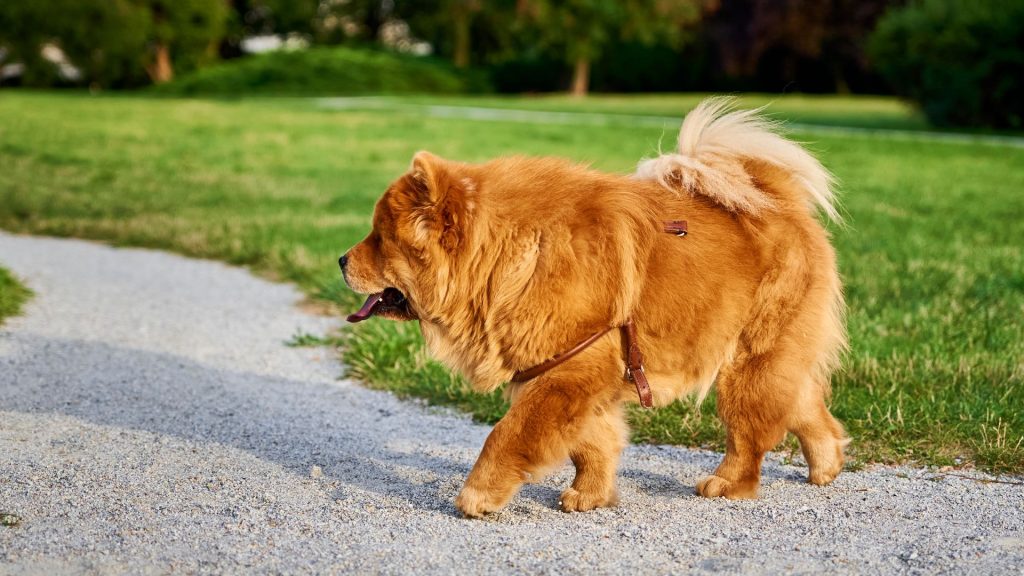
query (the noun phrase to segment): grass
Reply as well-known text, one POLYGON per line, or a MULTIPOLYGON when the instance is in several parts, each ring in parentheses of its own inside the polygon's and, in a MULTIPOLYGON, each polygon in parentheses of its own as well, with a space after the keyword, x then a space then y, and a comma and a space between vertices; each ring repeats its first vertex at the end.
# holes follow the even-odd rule
POLYGON ((154 87, 152 93, 185 96, 238 96, 244 94, 283 95, 293 94, 310 95, 346 95, 376 93, 457 93, 486 88, 481 79, 456 70, 447 62, 432 58, 417 57, 387 52, 338 47, 326 48, 321 47, 298 51, 275 51, 228 61, 193 72, 170 83, 154 87))
MULTIPOLYGON (((928 125, 922 113, 910 105, 890 97, 862 96, 812 96, 796 94, 783 96, 766 94, 745 94, 736 96, 741 106, 752 108, 766 106, 772 116, 791 122, 812 125, 840 126, 862 128, 917 130, 929 130, 928 125)), ((539 95, 526 97, 510 96, 453 96, 445 99, 444 104, 561 112, 580 112, 679 117, 710 94, 689 93, 679 94, 665 93, 661 94, 625 94, 594 97, 583 100, 562 94, 539 95)), ((437 99, 427 96, 403 96, 396 101, 415 103, 432 103, 437 99)))
POLYGON ((20 312, 23 305, 31 296, 31 291, 19 282, 17 278, 4 268, 0 268, 0 326, 2 326, 7 318, 17 315, 20 312))
MULTIPOLYGON (((373 202, 419 148, 472 162, 507 153, 553 154, 589 161, 599 169, 625 171, 656 150, 662 131, 652 127, 530 125, 426 117, 411 110, 330 111, 299 100, 204 101, 18 93, 0 95, 0 227, 21 232, 104 239, 114 243, 157 247, 248 266, 265 275, 297 282, 313 298, 350 310, 359 300, 344 289, 336 272, 337 256, 367 233, 373 202)), ((1024 209, 1018 193, 1024 186, 1024 149, 960 143, 932 143, 797 133, 841 179, 849 228, 833 230, 848 297, 852 349, 834 383, 833 409, 854 438, 855 466, 873 461, 977 466, 992 472, 1024 473, 1024 209)), ((353 374, 372 386, 459 407, 490 423, 505 409, 500 396, 478 397, 424 354, 415 324, 370 321, 337 336, 353 374)), ((633 412, 634 440, 721 448, 724 437, 711 399, 698 409, 682 402, 655 412, 633 412)), ((846 99, 845 117, 876 114, 876 105, 846 99)), ((618 106, 616 98, 590 100, 588 106, 618 106)), ((297 333, 292 345, 312 344, 316 340, 297 333)), ((827 98, 822 107, 841 109, 843 100, 827 98)), ((531 106, 533 99, 502 104, 531 106)))

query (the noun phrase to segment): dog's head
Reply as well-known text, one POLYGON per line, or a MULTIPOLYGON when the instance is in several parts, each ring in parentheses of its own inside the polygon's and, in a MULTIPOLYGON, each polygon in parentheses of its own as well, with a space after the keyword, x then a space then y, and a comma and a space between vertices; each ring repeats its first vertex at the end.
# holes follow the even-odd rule
POLYGON ((414 157, 409 171, 391 184, 376 205, 373 217, 373 229, 366 238, 347 252, 339 261, 345 281, 355 292, 370 295, 360 310, 348 317, 349 321, 356 322, 375 316, 397 320, 430 319, 441 315, 451 288, 450 268, 453 260, 466 242, 469 209, 472 205, 473 180, 459 171, 459 166, 426 152, 419 152, 414 157))
POLYGON ((398 320, 418 320, 427 348, 435 358, 464 374, 478 390, 493 390, 515 372, 551 357, 599 328, 626 320, 635 304, 652 244, 650 230, 653 216, 647 203, 637 203, 635 194, 625 192, 639 184, 618 176, 607 176, 563 160, 548 158, 506 157, 479 164, 464 164, 422 152, 415 154, 410 169, 390 185, 376 204, 371 233, 342 257, 340 263, 346 282, 356 292, 369 295, 363 307, 348 318, 354 323, 375 316, 398 320))

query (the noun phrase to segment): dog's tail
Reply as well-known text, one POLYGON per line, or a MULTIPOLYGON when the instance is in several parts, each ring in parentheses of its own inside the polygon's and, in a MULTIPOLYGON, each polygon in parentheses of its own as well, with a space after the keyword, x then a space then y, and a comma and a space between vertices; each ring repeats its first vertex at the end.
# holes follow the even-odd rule
POLYGON ((779 125, 759 114, 761 110, 734 110, 734 98, 707 98, 687 115, 680 130, 677 152, 642 161, 637 167, 636 178, 656 180, 667 188, 703 195, 730 211, 757 216, 761 211, 777 208, 779 201, 807 206, 813 213, 818 208, 836 223, 841 220, 833 191, 834 178, 814 157, 798 144, 779 135, 779 125), (766 180, 775 181, 780 185, 769 185, 766 180))

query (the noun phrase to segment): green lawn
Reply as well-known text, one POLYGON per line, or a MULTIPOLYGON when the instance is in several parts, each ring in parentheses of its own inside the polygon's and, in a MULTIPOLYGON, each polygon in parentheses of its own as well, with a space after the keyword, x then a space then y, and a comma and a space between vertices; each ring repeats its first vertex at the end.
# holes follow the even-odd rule
POLYGON ((22 284, 6 269, 0 267, 0 326, 4 325, 4 320, 19 313, 23 305, 31 295, 31 292, 22 284))
MULTIPOLYGON (((299 100, 199 101, 0 92, 0 227, 15 231, 105 239, 115 243, 159 247, 248 266, 268 276, 295 281, 315 299, 349 309, 359 300, 343 288, 336 270, 337 257, 367 232, 373 202, 419 148, 471 162, 506 153, 553 154, 586 161, 603 170, 626 171, 673 137, 654 127, 514 124, 425 117, 414 110, 331 111, 299 100)), ((797 133, 841 179, 848 228, 833 230, 847 289, 852 350, 835 382, 833 409, 854 437, 853 454, 859 463, 878 461, 976 465, 988 470, 1024 473, 1024 204, 1024 149, 960 143, 932 143, 797 133)), ((424 355, 415 325, 372 321, 337 336, 353 374, 371 385, 462 407, 484 421, 494 421, 504 408, 499 396, 477 397, 424 355)), ((686 404, 633 415, 635 439, 722 448, 723 436, 710 399, 698 411, 686 404)), ((912 126, 914 114, 889 100, 783 99, 772 108, 780 116, 802 121, 814 110, 830 110, 831 117, 862 118, 858 125, 912 126)), ((587 109, 614 108, 638 98, 612 97, 587 100, 587 109)), ((501 106, 536 106, 537 99, 501 100, 501 106)), ((685 109, 656 111, 681 117, 685 109)), ((299 334, 294 345, 316 340, 299 334)), ((431 101, 463 103, 463 98, 431 101)))
MULTIPOLYGON (((871 128, 927 130, 928 126, 923 114, 908 104, 890 97, 862 96, 828 96, 745 94, 736 98, 741 106, 750 108, 766 106, 771 116, 791 122, 803 124, 871 128)), ((448 97, 443 100, 444 104, 564 112, 579 112, 680 117, 704 98, 712 94, 628 94, 593 97, 582 100, 563 94, 550 94, 525 97, 501 96, 478 97, 474 96, 448 97)), ((429 96, 404 96, 393 100, 400 102, 433 103, 440 100, 429 96)))

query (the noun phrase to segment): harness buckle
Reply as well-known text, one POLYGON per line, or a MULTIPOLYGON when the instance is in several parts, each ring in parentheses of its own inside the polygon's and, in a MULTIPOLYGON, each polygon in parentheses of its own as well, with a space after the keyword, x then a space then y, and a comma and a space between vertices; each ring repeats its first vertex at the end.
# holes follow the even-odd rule
MULTIPOLYGON (((625 369, 624 379, 635 384, 636 380, 634 376, 634 369, 627 365, 625 369)), ((642 364, 635 369, 635 370, 639 372, 642 376, 646 376, 646 373, 642 364)))

